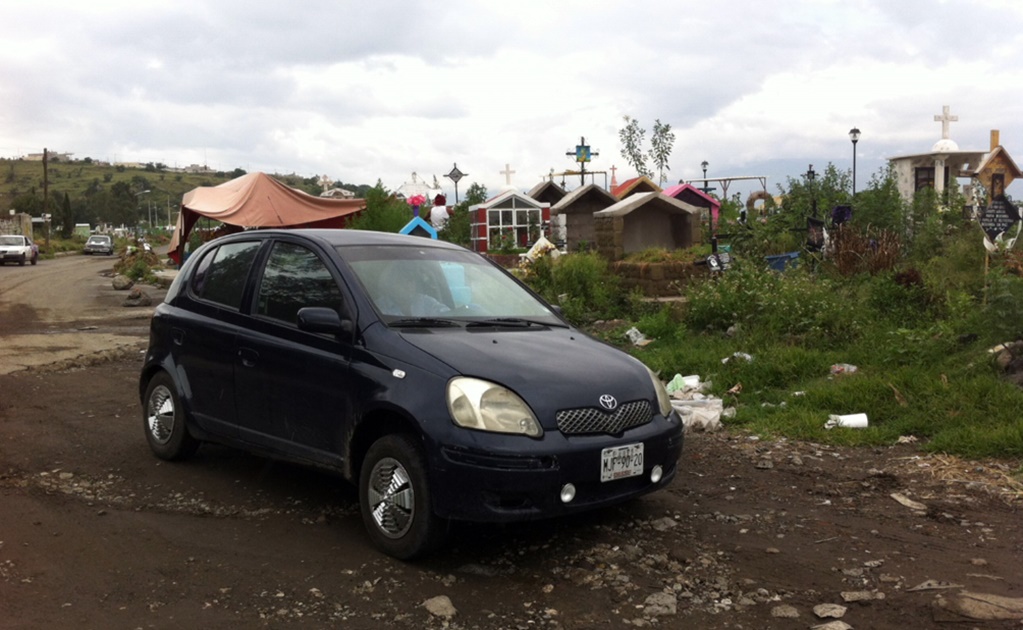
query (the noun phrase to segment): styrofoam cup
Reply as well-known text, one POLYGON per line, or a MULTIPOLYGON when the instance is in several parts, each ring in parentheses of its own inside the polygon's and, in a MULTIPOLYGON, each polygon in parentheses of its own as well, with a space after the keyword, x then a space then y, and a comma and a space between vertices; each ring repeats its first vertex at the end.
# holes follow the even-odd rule
POLYGON ((836 415, 830 415, 825 428, 841 427, 850 428, 864 428, 868 427, 868 416, 864 413, 856 413, 858 414, 836 415))

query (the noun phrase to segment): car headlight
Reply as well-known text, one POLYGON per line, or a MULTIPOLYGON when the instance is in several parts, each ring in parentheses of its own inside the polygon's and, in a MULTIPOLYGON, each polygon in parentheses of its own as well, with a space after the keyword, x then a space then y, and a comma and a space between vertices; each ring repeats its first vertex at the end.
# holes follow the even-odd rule
POLYGON ((458 377, 450 381, 447 388, 447 400, 449 411, 454 422, 461 427, 493 432, 527 435, 531 437, 538 437, 543 434, 539 423, 529 407, 519 396, 503 386, 484 380, 466 377, 458 377))
POLYGON ((664 385, 655 373, 647 367, 648 374, 649 374, 656 394, 659 410, 662 416, 666 418, 670 415, 673 410, 671 402, 671 398, 664 385))

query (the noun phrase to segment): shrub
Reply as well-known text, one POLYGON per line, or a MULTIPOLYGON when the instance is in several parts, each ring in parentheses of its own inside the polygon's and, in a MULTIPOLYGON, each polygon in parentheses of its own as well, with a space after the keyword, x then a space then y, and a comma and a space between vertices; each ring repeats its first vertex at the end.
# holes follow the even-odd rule
POLYGON ((913 268, 897 273, 890 272, 877 276, 869 285, 868 305, 877 319, 902 327, 913 326, 931 319, 931 299, 919 271, 913 268))
POLYGON ((548 301, 561 307, 564 315, 575 324, 582 324, 588 320, 612 318, 621 313, 626 299, 620 291, 618 278, 609 272, 606 260, 594 253, 576 253, 555 257, 543 256, 524 268, 523 279, 548 301))
POLYGON ((757 330, 764 334, 812 343, 852 339, 858 334, 857 307, 853 300, 844 300, 838 286, 827 278, 812 275, 803 268, 781 274, 771 271, 757 264, 739 260, 730 270, 706 282, 692 284, 686 294, 688 302, 685 319, 688 326, 695 331, 722 331, 736 323, 748 330, 757 330))

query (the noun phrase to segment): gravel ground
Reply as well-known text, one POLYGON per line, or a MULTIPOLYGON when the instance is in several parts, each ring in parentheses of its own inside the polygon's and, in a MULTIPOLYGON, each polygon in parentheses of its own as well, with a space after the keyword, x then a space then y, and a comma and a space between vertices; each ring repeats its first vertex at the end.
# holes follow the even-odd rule
POLYGON ((119 300, 106 294, 104 268, 85 265, 63 269, 60 275, 84 274, 89 308, 60 317, 32 299, 45 300, 47 288, 28 286, 30 273, 58 261, 45 261, 35 268, 0 270, 0 349, 19 355, 21 368, 0 375, 0 626, 7 628, 103 627, 148 628, 194 627, 497 628, 1023 628, 1023 543, 1018 462, 970 462, 921 452, 917 443, 853 449, 786 440, 760 440, 731 430, 689 433, 680 476, 665 490, 617 507, 567 519, 504 526, 455 524, 447 548, 420 563, 402 563, 373 551, 363 533, 354 490, 337 477, 208 444, 188 463, 168 464, 151 457, 144 439, 135 385, 146 331, 120 310, 119 300), (56 328, 80 340, 60 351, 20 341, 56 328), (117 339, 112 348, 95 341, 103 334, 117 339))

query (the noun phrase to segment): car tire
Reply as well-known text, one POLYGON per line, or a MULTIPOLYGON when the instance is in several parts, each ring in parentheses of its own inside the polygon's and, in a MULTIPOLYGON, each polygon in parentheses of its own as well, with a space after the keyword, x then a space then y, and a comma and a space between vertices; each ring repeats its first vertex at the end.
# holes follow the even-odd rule
POLYGON ((425 555, 440 546, 447 534, 448 521, 433 514, 425 458, 421 448, 411 436, 404 434, 391 434, 378 439, 369 449, 363 462, 358 484, 361 513, 366 529, 373 544, 389 555, 402 560, 408 560, 425 555))
POLYGON ((31 263, 30 264, 34 266, 37 264, 38 258, 39 257, 35 256, 31 259, 31 263))
POLYGON ((154 454, 161 459, 171 461, 187 459, 195 453, 200 444, 189 432, 174 382, 166 372, 159 372, 148 383, 143 404, 143 422, 147 441, 154 454))
POLYGON ((23 254, 21 258, 19 261, 19 266, 24 266, 26 262, 26 258, 23 254))

